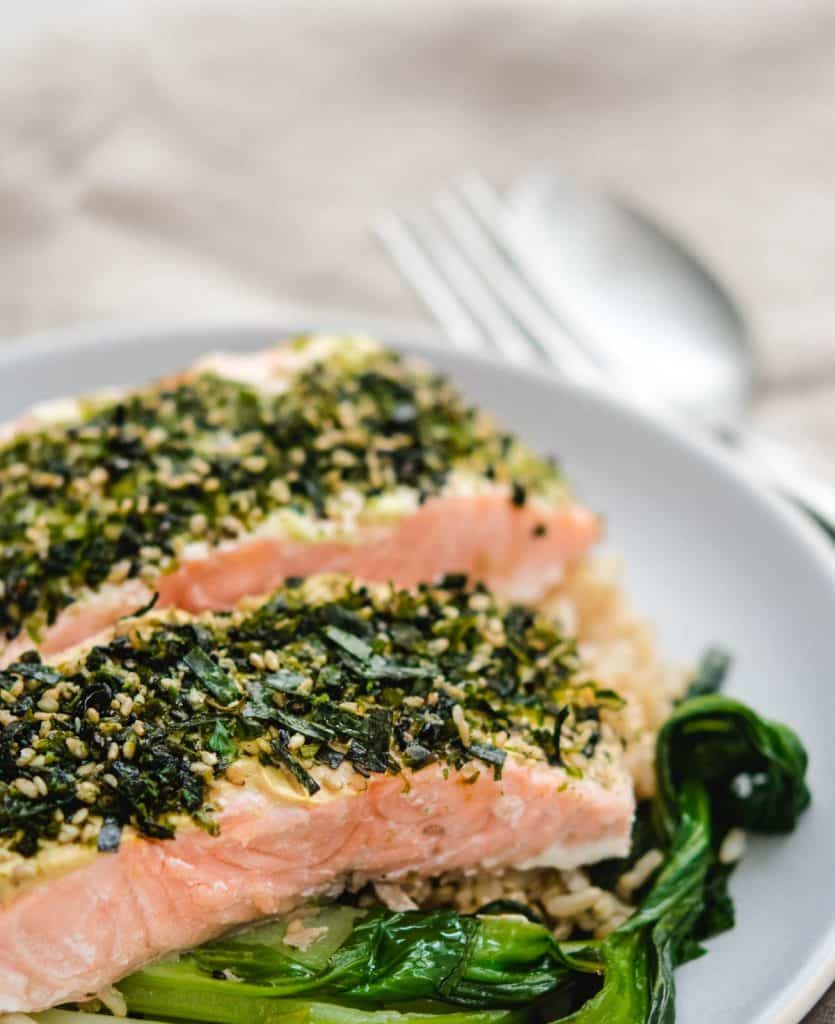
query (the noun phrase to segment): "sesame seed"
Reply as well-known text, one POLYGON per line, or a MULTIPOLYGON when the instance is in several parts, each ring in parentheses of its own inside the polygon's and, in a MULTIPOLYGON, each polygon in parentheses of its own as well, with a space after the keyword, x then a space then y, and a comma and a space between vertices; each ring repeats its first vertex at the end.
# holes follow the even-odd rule
POLYGON ((235 537, 241 534, 246 530, 241 520, 231 515, 221 517, 219 524, 220 528, 229 535, 235 537))
POLYGON ((89 821, 82 829, 80 837, 83 843, 88 843, 97 837, 100 831, 100 824, 97 822, 89 821))
POLYGON ((60 844, 67 844, 75 841, 80 836, 80 830, 74 824, 63 824, 60 830, 57 839, 60 844))
POLYGON ((86 745, 83 741, 76 737, 70 736, 65 741, 67 748, 73 756, 80 760, 84 760, 88 755, 88 750, 86 745))
POLYGON ((39 794, 39 789, 35 782, 29 779, 22 777, 17 777, 13 783, 14 787, 21 793, 31 799, 36 798, 39 794))
POLYGON ((265 470, 268 464, 267 460, 264 456, 258 455, 251 455, 244 459, 242 463, 243 467, 249 472, 253 474, 260 474, 265 470))
POLYGON ((268 492, 273 500, 280 504, 286 503, 290 497, 290 491, 285 481, 281 479, 275 479, 269 484, 268 492))
POLYGON ((245 771, 240 765, 232 764, 226 769, 225 778, 234 785, 239 786, 244 785, 247 779, 247 775, 245 771))
POLYGON ((21 883, 29 880, 35 877, 37 873, 37 868, 35 864, 30 861, 24 861, 15 865, 12 870, 12 880, 17 883, 21 883))
POLYGON ((192 533, 199 536, 206 532, 208 525, 208 519, 203 513, 192 515, 189 521, 189 528, 192 533))
POLYGON ((466 699, 466 691, 461 687, 454 684, 450 683, 445 680, 440 680, 437 685, 452 698, 458 701, 462 701, 466 699))
POLYGON ((462 744, 466 747, 470 747, 470 729, 465 717, 463 710, 460 704, 455 704, 452 709, 452 718, 460 737, 462 744))
POLYGON ((130 573, 131 563, 127 558, 114 564, 111 569, 107 580, 112 583, 120 583, 127 579, 130 573))

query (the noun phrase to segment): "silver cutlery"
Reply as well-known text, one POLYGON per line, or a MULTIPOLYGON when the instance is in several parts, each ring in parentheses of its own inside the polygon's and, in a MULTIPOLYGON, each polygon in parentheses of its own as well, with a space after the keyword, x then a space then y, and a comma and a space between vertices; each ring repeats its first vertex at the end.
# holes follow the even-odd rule
POLYGON ((673 416, 692 424, 741 457, 742 464, 807 511, 835 537, 835 491, 812 465, 787 446, 744 427, 741 416, 752 392, 753 367, 743 321, 723 288, 689 251, 644 215, 611 196, 579 189, 559 179, 538 178, 519 193, 519 201, 511 206, 484 178, 472 177, 438 196, 430 207, 407 216, 389 213, 374 224, 375 233, 401 274, 442 327, 451 344, 470 352, 488 352, 519 366, 547 370, 573 382, 615 392, 660 415, 673 416), (549 218, 550 245, 535 231, 538 216, 549 218), (565 238, 555 232, 564 224, 565 238))

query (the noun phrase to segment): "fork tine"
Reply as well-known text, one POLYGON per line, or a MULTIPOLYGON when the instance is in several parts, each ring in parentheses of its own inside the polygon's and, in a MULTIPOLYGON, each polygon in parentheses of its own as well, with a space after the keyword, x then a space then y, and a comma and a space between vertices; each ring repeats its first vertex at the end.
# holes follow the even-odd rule
POLYGON ((392 255, 404 278, 447 330, 454 330, 459 344, 465 344, 472 350, 494 349, 516 364, 529 364, 533 362, 533 354, 528 341, 506 314, 439 225, 428 217, 407 219, 390 215, 377 228, 377 236, 392 255))
POLYGON ((510 361, 518 365, 535 365, 538 357, 527 336, 507 313, 489 286, 477 272, 467 254, 456 242, 455 238, 441 220, 426 217, 411 220, 411 229, 428 258, 438 267, 439 272, 458 300, 479 324, 493 348, 510 361))
POLYGON ((416 240, 411 231, 402 219, 393 215, 382 216, 373 226, 372 232, 390 257, 401 276, 440 324, 452 343, 462 350, 473 351, 483 350, 486 344, 483 334, 467 309, 461 304, 452 290, 416 240))
POLYGON ((546 360, 554 363, 575 380, 599 383, 604 371, 600 365, 565 329, 542 299, 513 255, 501 231, 500 220, 504 208, 496 195, 479 194, 470 186, 461 186, 460 194, 446 193, 437 200, 436 207, 448 230, 455 235, 460 248, 499 299, 509 314, 546 360))

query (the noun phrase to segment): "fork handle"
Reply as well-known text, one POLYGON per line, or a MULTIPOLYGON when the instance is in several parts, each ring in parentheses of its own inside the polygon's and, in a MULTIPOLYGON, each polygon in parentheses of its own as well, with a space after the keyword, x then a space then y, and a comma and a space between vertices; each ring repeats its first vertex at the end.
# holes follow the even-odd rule
MULTIPOLYGON (((741 426, 737 422, 714 416, 705 417, 692 411, 674 407, 659 399, 658 395, 641 387, 619 388, 615 389, 619 395, 635 402, 639 408, 652 410, 663 418, 671 418, 684 428, 696 426, 714 440, 737 456, 741 468, 810 516, 831 540, 835 542, 835 485, 827 481, 824 471, 811 456, 799 455, 787 444, 741 426)), ((613 393, 612 381, 600 375, 593 384, 613 393)))
POLYGON ((717 433, 720 439, 728 446, 742 455, 755 474, 807 513, 835 540, 835 487, 822 478, 815 470, 814 461, 797 455, 789 446, 755 432, 733 428, 721 428, 717 433))

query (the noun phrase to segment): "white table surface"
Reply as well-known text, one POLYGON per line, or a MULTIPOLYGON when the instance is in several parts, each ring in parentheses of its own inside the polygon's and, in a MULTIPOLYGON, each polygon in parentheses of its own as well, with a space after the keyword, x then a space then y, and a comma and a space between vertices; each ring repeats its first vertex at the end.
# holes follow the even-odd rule
MULTIPOLYGON (((380 209, 418 203, 458 174, 475 168, 503 182, 532 167, 551 164, 627 191, 678 229, 728 281, 750 315, 763 377, 756 419, 775 432, 835 463, 835 8, 831 0, 757 0, 666 3, 662 0, 459 0, 454 4, 359 0, 337 4, 207 0, 53 3, 40 0, 6 0, 0 38, 0 337, 103 319, 210 319, 281 314, 302 303, 410 317, 417 308, 366 234, 367 224, 380 209)), ((834 995, 808 1019, 835 1023, 834 995)))

